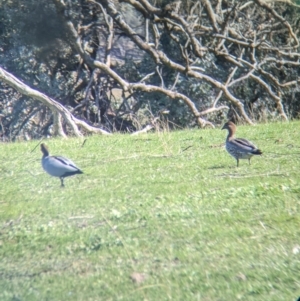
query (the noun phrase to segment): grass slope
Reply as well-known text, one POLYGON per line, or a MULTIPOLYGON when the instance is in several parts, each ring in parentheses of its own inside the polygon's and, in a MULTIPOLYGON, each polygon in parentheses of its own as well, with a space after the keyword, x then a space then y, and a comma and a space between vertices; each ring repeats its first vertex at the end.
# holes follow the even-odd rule
POLYGON ((300 295, 299 273, 300 269, 300 161, 299 122, 259 125, 255 127, 239 126, 237 136, 250 139, 265 152, 263 156, 253 158, 251 167, 246 160, 241 160, 239 169, 234 159, 228 155, 223 146, 226 132, 218 130, 188 130, 169 133, 149 134, 141 136, 115 135, 111 137, 97 136, 89 137, 82 148, 83 139, 52 140, 46 141, 52 154, 69 156, 86 174, 65 179, 65 189, 60 188, 60 179, 51 177, 42 170, 40 162, 41 154, 38 148, 32 152, 37 142, 30 142, 1 144, 0 161, 0 300, 201 300, 205 301, 212 300, 296 300, 300 295))

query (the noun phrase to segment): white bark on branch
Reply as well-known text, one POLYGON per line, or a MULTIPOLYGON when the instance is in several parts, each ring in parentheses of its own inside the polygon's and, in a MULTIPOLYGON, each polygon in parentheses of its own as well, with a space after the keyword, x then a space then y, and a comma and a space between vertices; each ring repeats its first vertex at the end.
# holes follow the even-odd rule
POLYGON ((297 49, 299 46, 299 41, 292 28, 288 21, 277 13, 271 6, 271 5, 261 0, 254 0, 255 4, 256 3, 270 12, 274 17, 278 19, 286 26, 288 30, 290 35, 294 41, 294 45, 292 46, 288 46, 281 48, 284 49, 288 50, 291 49, 297 49))
MULTIPOLYGON (((229 91, 225 85, 209 76, 204 74, 190 69, 175 62, 168 58, 164 52, 156 50, 151 47, 141 39, 137 33, 127 24, 123 18, 118 12, 114 6, 111 1, 107 0, 108 12, 112 15, 114 19, 118 24, 139 47, 151 55, 155 61, 159 64, 164 64, 174 70, 191 77, 196 78, 200 80, 204 80, 212 85, 217 88, 223 91, 224 95, 238 108, 240 113, 248 124, 253 124, 253 123, 246 113, 243 106, 242 102, 238 99, 229 91)), ((200 120, 198 111, 193 103, 193 107, 197 110, 197 114, 194 109, 192 110, 193 114, 197 117, 199 124, 202 125, 200 120)), ((176 19, 180 21, 183 26, 186 23, 182 17, 176 16, 176 19)), ((182 100, 189 99, 189 98, 185 96, 182 100)), ((175 13, 171 13, 172 17, 176 15, 175 13)), ((192 40, 194 35, 189 35, 192 40)), ((187 103, 189 106, 191 108, 189 104, 187 103)), ((151 10, 154 11, 154 9, 151 10)))
POLYGON ((146 133, 155 127, 152 125, 147 125, 146 127, 141 130, 134 132, 130 135, 134 136, 139 135, 145 133, 146 133))
POLYGON ((55 100, 42 93, 37 90, 33 89, 27 85, 22 82, 17 78, 13 75, 0 67, 0 78, 3 82, 12 87, 22 94, 35 99, 41 102, 51 110, 54 116, 53 121, 54 123, 55 135, 59 135, 63 137, 66 137, 61 124, 61 118, 62 116, 67 124, 68 124, 75 136, 83 136, 78 127, 79 125, 84 129, 89 132, 102 134, 109 135, 110 133, 98 128, 93 127, 89 125, 85 122, 77 118, 70 113, 65 107, 55 100))
POLYGON ((270 5, 261 0, 248 1, 247 3, 234 5, 222 12, 222 0, 215 2, 208 0, 201 0, 196 3, 187 15, 185 9, 179 10, 180 3, 175 6, 171 3, 162 8, 151 4, 149 0, 123 0, 143 15, 146 26, 145 39, 135 27, 131 26, 126 17, 120 11, 118 1, 108 0, 87 0, 91 3, 100 6, 110 32, 113 32, 113 26, 143 51, 151 57, 155 66, 142 80, 135 82, 130 82, 121 77, 110 65, 93 58, 82 46, 80 35, 70 18, 66 18, 64 12, 69 6, 60 0, 53 0, 69 32, 69 40, 75 50, 91 69, 98 69, 112 79, 113 84, 117 83, 124 91, 134 95, 137 91, 150 92, 158 92, 167 96, 171 99, 182 100, 187 105, 201 127, 210 123, 200 117, 219 110, 226 110, 227 106, 216 106, 221 97, 225 98, 238 109, 239 113, 247 123, 253 124, 244 107, 251 97, 247 95, 246 100, 240 98, 245 96, 237 90, 246 90, 252 83, 261 88, 262 93, 266 92, 275 103, 279 114, 287 120, 280 94, 281 89, 299 85, 299 79, 289 75, 285 81, 280 79, 273 71, 282 65, 284 69, 299 66, 299 55, 296 49, 299 45, 299 41, 289 22, 278 14, 270 5), (193 94, 178 88, 181 93, 175 91, 175 87, 179 78, 187 77, 198 81, 200 87, 205 86, 205 81, 212 89, 208 96, 215 99, 203 111, 199 111, 193 100, 188 96, 193 94), (178 45, 178 52, 180 57, 176 58, 163 48, 158 46, 163 43, 163 36, 166 32, 172 40, 172 45, 178 45), (157 85, 149 85, 145 83, 153 73, 155 69, 161 80, 161 88, 157 85), (171 69, 177 76, 172 88, 161 70, 171 69), (272 15, 272 19, 258 26, 254 26, 251 17, 272 15), (212 70, 203 68, 207 53, 210 58, 212 70), (275 38, 280 31, 288 36, 286 41, 282 38, 275 38), (243 85, 245 82, 245 87, 237 88, 237 83, 243 85), (214 62, 214 58, 220 62, 219 67, 214 62), (108 17, 115 22, 107 23, 108 17), (220 74, 216 74, 215 68, 220 70, 220 74), (148 32, 148 26, 152 29, 152 33, 148 32))
MULTIPOLYGON (((196 107, 193 101, 185 95, 181 93, 171 91, 165 88, 141 83, 130 83, 126 81, 115 72, 108 66, 98 60, 95 60, 83 50, 81 43, 80 38, 72 22, 68 20, 69 21, 65 21, 66 27, 68 30, 70 39, 73 44, 73 46, 85 61, 91 68, 99 68, 115 80, 122 88, 125 92, 127 91, 131 92, 135 91, 154 92, 159 92, 170 97, 172 99, 183 100, 188 106, 195 117, 200 127, 204 127, 207 125, 213 126, 211 123, 200 117, 201 114, 196 107)), ((143 49, 150 53, 154 55, 156 61, 160 61, 161 59, 166 63, 172 67, 177 67, 180 72, 185 73, 185 67, 175 63, 168 59, 164 53, 160 51, 157 51, 150 46, 139 37, 126 23, 123 19, 120 21, 122 26, 126 28, 129 32, 130 37, 143 49)), ((58 0, 54 0, 56 4, 60 9, 64 8, 63 4, 58 0)), ((121 19, 121 17, 118 13, 114 6, 113 10, 118 19, 121 19)), ((214 81, 211 77, 207 77, 209 80, 214 81)), ((247 122, 248 120, 251 125, 251 120, 246 118, 247 122)), ((196 72, 190 71, 192 74, 196 74, 196 72)), ((107 3, 112 6, 111 2, 107 3)), ((229 92, 227 90, 227 95, 229 92)))

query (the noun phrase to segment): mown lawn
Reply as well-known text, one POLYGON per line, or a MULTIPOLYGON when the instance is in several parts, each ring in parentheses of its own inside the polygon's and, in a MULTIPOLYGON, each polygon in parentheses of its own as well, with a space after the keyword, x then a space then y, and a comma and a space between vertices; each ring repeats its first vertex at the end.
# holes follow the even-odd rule
POLYGON ((110 137, 96 136, 68 140, 54 139, 45 141, 53 154, 63 155, 72 159, 86 174, 65 179, 66 188, 61 188, 59 179, 51 177, 43 171, 40 163, 41 153, 36 141, 17 143, 0 144, 0 300, 18 301, 31 300, 199 300, 207 301, 256 300, 297 300, 300 294, 300 122, 260 124, 254 127, 239 126, 237 136, 251 139, 264 152, 263 156, 253 158, 251 167, 246 160, 241 160, 239 169, 234 159, 228 155, 224 148, 226 132, 219 129, 197 130, 146 134, 141 136, 115 135, 110 137))

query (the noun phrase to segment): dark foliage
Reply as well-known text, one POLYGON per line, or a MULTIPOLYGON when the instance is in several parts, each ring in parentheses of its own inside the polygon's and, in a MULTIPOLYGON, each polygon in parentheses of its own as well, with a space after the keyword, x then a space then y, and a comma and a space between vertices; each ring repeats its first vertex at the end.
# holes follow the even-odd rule
MULTIPOLYGON (((140 7, 136 1, 86 1, 82 0, 66 1, 66 7, 60 7, 56 1, 34 0, 21 1, 15 0, 5 0, 0 3, 0 65, 31 86, 59 101, 75 115, 91 124, 110 131, 131 132, 152 121, 166 108, 170 113, 163 119, 172 127, 181 127, 220 123, 233 116, 248 121, 282 117, 298 118, 300 107, 299 80, 300 76, 299 33, 299 9, 287 3, 271 4, 271 11, 257 0, 253 3, 209 0, 203 1, 157 1, 155 7, 153 2, 141 1, 140 7), (143 87, 126 90, 122 84, 103 70, 95 68, 82 57, 74 45, 75 41, 70 33, 67 21, 73 24, 86 55, 105 64, 128 83, 142 83, 156 87, 148 91, 143 87), (114 9, 135 34, 126 31, 114 9), (194 44, 195 40, 200 49, 197 53, 194 44), (142 40, 141 44, 136 43, 136 36, 142 40), (165 57, 156 58, 162 52, 165 57), (197 109, 191 110, 192 104, 197 109)), ((1 136, 3 140, 19 137, 29 139, 52 134, 52 116, 48 108, 21 95, 1 83, 0 92, 1 136)))

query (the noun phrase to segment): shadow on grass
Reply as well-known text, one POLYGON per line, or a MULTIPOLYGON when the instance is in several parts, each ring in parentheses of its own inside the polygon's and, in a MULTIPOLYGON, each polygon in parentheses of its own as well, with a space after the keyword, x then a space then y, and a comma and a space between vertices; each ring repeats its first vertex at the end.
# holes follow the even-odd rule
POLYGON ((223 169, 227 167, 228 166, 222 165, 218 165, 220 166, 212 166, 207 168, 213 170, 218 169, 223 169))

